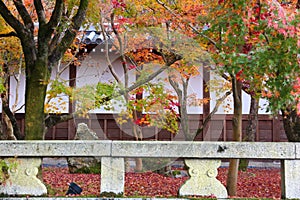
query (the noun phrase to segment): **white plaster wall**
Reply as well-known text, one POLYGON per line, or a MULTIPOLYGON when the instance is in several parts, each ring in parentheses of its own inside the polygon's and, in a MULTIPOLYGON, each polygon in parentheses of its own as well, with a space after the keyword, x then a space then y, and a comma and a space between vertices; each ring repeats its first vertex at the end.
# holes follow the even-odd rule
MULTIPOLYGON (((107 66, 108 64, 104 54, 101 50, 100 47, 96 47, 96 49, 88 55, 88 56, 77 69, 77 75, 76 86, 81 87, 87 84, 95 84, 100 81, 109 83, 114 81, 114 79, 110 73, 107 66)), ((191 78, 189 87, 188 88, 188 94, 196 94, 197 98, 202 98, 203 96, 202 90, 203 86, 202 75, 202 68, 200 68, 200 74, 196 77, 191 78)), ((216 114, 233 114, 233 104, 232 95, 230 95, 223 103, 216 114)), ((20 108, 25 102, 24 93, 25 95, 25 77, 21 73, 18 94, 17 108, 20 108)), ((116 72, 123 80, 121 65, 121 61, 117 55, 113 53, 110 53, 110 58, 113 63, 115 67, 116 72)), ((10 107, 15 103, 16 95, 16 87, 17 83, 13 76, 10 81, 10 107)), ((250 96, 243 92, 242 96, 243 100, 243 114, 248 114, 250 106, 250 96)), ((120 111, 119 102, 114 102, 114 111, 108 111, 103 108, 93 110, 92 113, 116 113, 120 111)), ((193 114, 203 114, 203 107, 188 106, 188 113, 193 114)), ((260 107, 259 114, 267 114, 266 110, 267 100, 261 99, 259 103, 260 107)), ((214 107, 217 99, 216 92, 211 91, 211 101, 210 103, 211 111, 214 107)), ((61 78, 63 80, 68 80, 69 76, 69 70, 67 69, 62 73, 61 78)), ((135 81, 135 70, 130 70, 130 85, 135 81)), ((61 112, 64 113, 68 112, 68 106, 69 98, 65 96, 62 96, 63 100, 67 102, 67 106, 65 109, 61 109, 61 112)), ((164 72, 155 79, 154 81, 158 79, 163 79, 167 77, 166 72, 164 72)), ((211 71, 211 79, 218 79, 222 80, 222 78, 217 76, 211 71)), ((55 69, 52 74, 52 78, 54 78, 60 69, 55 69)), ((169 83, 166 82, 166 89, 173 90, 169 83)), ((17 112, 19 113, 24 113, 25 110, 24 107, 17 112)), ((51 101, 57 101, 57 98, 51 101)), ((2 107, 0 107, 1 112, 2 107)))
MULTIPOLYGON (((58 112, 63 113, 68 113, 69 111, 69 98, 67 95, 63 94, 59 94, 58 97, 51 99, 50 103, 51 102, 54 103, 59 109, 58 108, 58 112), (67 102, 65 103, 62 107, 59 103, 59 101, 67 102)), ((64 68, 64 66, 62 65, 52 71, 51 78, 51 79, 55 79, 57 76, 57 74, 60 74, 59 80, 63 82, 69 82, 69 68, 64 68)), ((48 86, 48 89, 50 89, 51 85, 50 83, 48 86)), ((46 98, 45 102, 47 102, 49 100, 46 98)))
MULTIPOLYGON (((87 84, 93 85, 99 82, 108 83, 116 82, 113 76, 112 76, 108 67, 108 62, 106 58, 105 53, 101 51, 101 49, 98 45, 88 56, 77 69, 77 73, 76 86, 78 87, 82 87, 87 84)), ((117 54, 111 52, 109 55, 114 69, 119 78, 124 82, 124 78, 123 73, 122 64, 121 60, 117 54)), ((107 110, 102 107, 98 109, 91 110, 90 113, 117 113, 121 111, 122 107, 119 106, 121 102, 117 101, 112 101, 113 106, 115 110, 107 110)), ((135 74, 134 70, 129 70, 129 84, 132 84, 135 80, 135 74)))
MULTIPOLYGON (((10 108, 12 108, 15 104, 15 107, 17 111, 17 113, 24 113, 25 111, 25 107, 23 106, 25 103, 25 78, 24 74, 17 74, 14 78, 13 75, 10 79, 10 91, 9 95, 10 101, 10 108), (19 84, 19 87, 16 86, 19 84), (16 80, 19 79, 18 81, 16 80)), ((1 112, 2 110, 2 101, 1 103, 1 112)))
MULTIPOLYGON (((24 113, 25 111, 25 106, 23 106, 25 103, 25 80, 24 71, 22 74, 18 74, 14 77, 13 75, 10 79, 10 91, 9 95, 10 101, 10 105, 11 109, 14 105, 16 105, 15 107, 17 111, 16 113, 24 113), (17 80, 15 77, 18 77, 18 82, 17 80)), ((68 111, 68 105, 69 99, 68 97, 61 95, 63 101, 67 102, 67 105, 65 109, 60 109, 60 112, 65 113, 69 112, 68 111)), ((69 72, 67 68, 61 75, 61 79, 64 80, 68 81, 69 77, 69 72)), ((54 69, 51 76, 52 79, 56 77, 57 71, 57 69, 54 69)), ((2 103, 0 100, 0 112, 2 112, 2 103)), ((57 102, 58 98, 52 100, 53 102, 57 102)))
MULTIPOLYGON (((202 93, 203 87, 203 75, 202 77, 203 71, 203 70, 202 66, 199 70, 199 75, 190 79, 190 83, 188 89, 188 94, 195 94, 197 98, 202 99, 203 97, 203 91, 202 93)), ((202 114, 203 112, 203 106, 188 106, 188 108, 187 110, 189 114, 202 114)))

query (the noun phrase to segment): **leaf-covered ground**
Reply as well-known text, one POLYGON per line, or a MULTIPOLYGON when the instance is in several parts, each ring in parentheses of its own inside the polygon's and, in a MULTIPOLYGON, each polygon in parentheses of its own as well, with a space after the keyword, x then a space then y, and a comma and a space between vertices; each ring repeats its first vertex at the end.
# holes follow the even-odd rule
MULTIPOLYGON (((136 196, 159 197, 176 197, 180 187, 187 179, 187 177, 179 178, 173 178, 150 172, 143 173, 126 173, 125 180, 125 192, 124 196, 131 196, 138 197, 136 196)), ((243 172, 239 172, 238 187, 237 197, 270 198, 279 199, 281 195, 280 186, 280 169, 272 168, 269 169, 253 168, 243 172)), ((68 189, 68 183, 73 182, 79 185, 83 190, 80 196, 99 196, 100 187, 100 175, 96 174, 70 174, 67 168, 49 167, 47 168, 43 168, 43 179, 48 188, 49 196, 65 196, 66 192, 68 189)), ((225 186, 226 180, 227 168, 220 168, 218 178, 225 186)))

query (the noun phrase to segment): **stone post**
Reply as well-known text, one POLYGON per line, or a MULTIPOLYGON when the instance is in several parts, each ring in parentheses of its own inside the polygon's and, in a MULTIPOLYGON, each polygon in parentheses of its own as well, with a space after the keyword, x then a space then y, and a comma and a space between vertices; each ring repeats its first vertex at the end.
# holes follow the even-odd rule
POLYGON ((212 195, 218 198, 227 198, 228 196, 227 191, 224 185, 222 185, 220 181, 216 179, 218 172, 218 168, 221 164, 221 160, 201 159, 185 159, 185 163, 189 168, 188 173, 189 171, 190 179, 185 182, 181 187, 179 191, 179 195, 183 196, 194 195, 204 196, 208 196, 212 195))
POLYGON ((23 195, 40 196, 48 193, 46 187, 36 176, 38 173, 38 169, 41 164, 41 158, 16 158, 18 159, 6 158, 5 161, 9 167, 8 172, 9 177, 5 181, 0 187, 0 194, 11 195, 23 195))
POLYGON ((125 175, 125 171, 124 158, 123 158, 102 157, 101 160, 101 183, 100 194, 105 193, 113 193, 117 195, 119 194, 123 194, 124 193, 125 175))
POLYGON ((300 160, 282 160, 281 165, 281 186, 282 192, 281 190, 282 198, 285 199, 300 199, 300 183, 299 185, 300 177, 300 160))

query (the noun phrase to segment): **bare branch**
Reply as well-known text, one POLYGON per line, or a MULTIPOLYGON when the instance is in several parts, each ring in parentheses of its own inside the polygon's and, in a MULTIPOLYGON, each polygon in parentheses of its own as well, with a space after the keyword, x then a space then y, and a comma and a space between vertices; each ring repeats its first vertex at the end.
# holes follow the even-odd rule
POLYGON ((45 25, 43 24, 46 24, 46 20, 44 7, 43 6, 41 0, 34 0, 34 4, 36 12, 38 17, 39 25, 40 27, 45 25))
POLYGON ((45 120, 45 124, 47 128, 50 128, 56 125, 56 124, 70 120, 74 118, 74 114, 60 115, 56 115, 52 114, 54 115, 48 115, 45 120))
POLYGON ((156 77, 161 73, 166 70, 166 69, 170 67, 169 65, 166 65, 162 67, 155 72, 148 76, 147 78, 143 79, 139 79, 139 81, 138 81, 127 89, 127 92, 131 91, 148 82, 152 80, 156 77))
POLYGON ((61 19, 62 14, 64 6, 63 0, 56 0, 56 2, 55 7, 53 11, 50 19, 47 25, 48 27, 47 26, 48 33, 46 34, 50 37, 54 31, 55 29, 58 25, 61 19))
POLYGON ((3 1, 0 1, 0 14, 9 25, 16 31, 19 36, 24 32, 24 28, 25 28, 21 22, 16 18, 13 15, 4 3, 3 1))
POLYGON ((15 72, 14 74, 14 77, 16 81, 16 86, 15 97, 14 104, 12 106, 12 111, 15 115, 16 111, 16 109, 19 99, 19 95, 20 83, 21 85, 20 79, 22 72, 22 64, 23 60, 22 58, 22 54, 20 54, 19 67, 17 76, 15 72))
POLYGON ((128 71, 127 67, 126 60, 124 53, 124 45, 121 38, 119 33, 116 29, 114 25, 114 13, 112 13, 111 16, 111 26, 113 31, 117 38, 120 48, 120 53, 122 61, 122 67, 123 67, 125 83, 124 84, 126 89, 128 86, 128 82, 129 78, 128 75, 128 71))
POLYGON ((20 111, 24 106, 25 108, 25 104, 21 105, 18 109, 17 107, 14 112, 16 112, 20 111))
POLYGON ((61 59, 63 55, 72 43, 74 39, 76 36, 77 32, 80 28, 82 24, 85 19, 85 17, 89 1, 90 0, 80 0, 80 4, 76 14, 72 19, 72 22, 66 31, 60 43, 55 46, 55 43, 54 45, 55 47, 49 56, 49 63, 52 64, 57 62, 61 59))
POLYGON ((217 112, 219 107, 221 104, 231 93, 230 91, 229 91, 225 93, 221 98, 217 99, 216 104, 214 108, 208 115, 205 119, 202 126, 201 127, 197 129, 195 137, 201 133, 207 125, 208 123, 211 119, 213 115, 217 112))
POLYGON ((18 11, 23 21, 26 28, 30 30, 31 33, 33 33, 34 29, 34 25, 32 19, 25 6, 26 5, 24 5, 22 0, 13 0, 14 4, 18 11))
POLYGON ((113 68, 113 66, 109 56, 108 39, 107 34, 106 36, 105 28, 103 24, 103 21, 102 16, 101 14, 100 25, 101 29, 104 41, 105 41, 105 54, 106 60, 108 64, 108 67, 112 75, 117 82, 117 83, 121 85, 122 81, 121 80, 113 68))

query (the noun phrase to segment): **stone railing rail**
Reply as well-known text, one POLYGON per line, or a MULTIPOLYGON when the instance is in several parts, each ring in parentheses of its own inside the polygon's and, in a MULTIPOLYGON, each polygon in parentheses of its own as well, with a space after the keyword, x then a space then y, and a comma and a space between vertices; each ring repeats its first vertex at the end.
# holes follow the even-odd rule
POLYGON ((107 192, 120 193, 124 193, 124 180, 125 173, 124 158, 144 157, 177 158, 184 158, 186 164, 189 168, 190 179, 186 181, 179 191, 179 195, 183 196, 194 195, 214 195, 220 198, 227 198, 227 192, 225 188, 216 178, 218 172, 217 169, 221 163, 221 159, 239 158, 260 159, 277 159, 282 160, 281 171, 281 189, 282 197, 287 198, 300 198, 300 143, 290 143, 284 142, 280 143, 256 142, 200 142, 154 141, 112 141, 108 140, 102 141, 61 141, 54 140, 50 141, 0 141, 0 157, 7 157, 6 162, 16 159, 7 159, 11 157, 17 157, 17 162, 16 167, 9 171, 9 177, 6 184, 0 185, 0 192, 9 195, 19 195, 30 194, 38 196, 47 192, 46 188, 36 177, 38 167, 41 163, 41 157, 58 157, 81 156, 85 157, 90 156, 101 157, 101 180, 100 193, 107 192), (30 183, 31 187, 28 186, 23 182, 30 183))

